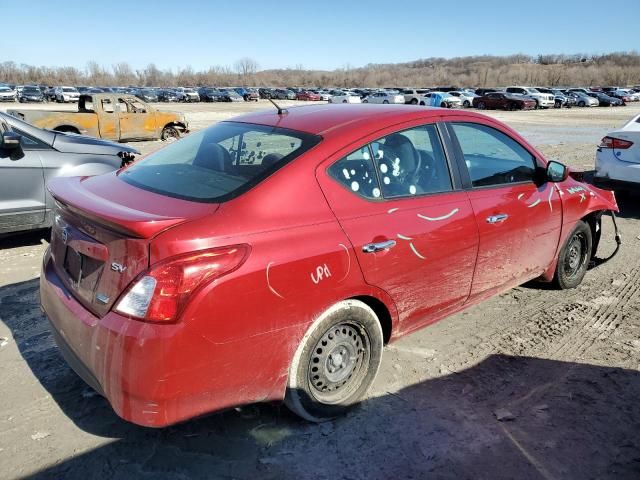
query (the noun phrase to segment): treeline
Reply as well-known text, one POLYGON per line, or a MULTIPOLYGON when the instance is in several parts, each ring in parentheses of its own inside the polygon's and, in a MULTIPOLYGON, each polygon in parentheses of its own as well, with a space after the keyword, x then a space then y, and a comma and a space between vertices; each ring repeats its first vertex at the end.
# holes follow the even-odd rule
POLYGON ((190 67, 173 70, 162 70, 152 63, 143 69, 135 69, 125 62, 106 67, 90 61, 84 69, 73 67, 54 67, 34 66, 7 61, 0 63, 0 82, 20 84, 33 83, 52 85, 123 86, 201 86, 205 85, 226 86, 325 86, 346 87, 423 86, 450 85, 480 87, 514 84, 559 86, 566 85, 640 85, 640 53, 633 51, 594 55, 547 55, 475 56, 451 58, 427 58, 405 63, 391 64, 371 64, 356 68, 348 66, 330 71, 309 70, 301 66, 284 69, 260 70, 257 62, 250 58, 239 59, 233 66, 213 66, 203 71, 196 71, 190 67))

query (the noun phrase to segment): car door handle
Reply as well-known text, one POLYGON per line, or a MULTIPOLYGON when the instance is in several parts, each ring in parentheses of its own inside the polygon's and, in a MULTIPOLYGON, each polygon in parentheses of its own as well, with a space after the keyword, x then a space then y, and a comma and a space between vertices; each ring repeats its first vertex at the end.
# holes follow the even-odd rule
POLYGON ((386 241, 374 243, 365 244, 362 249, 364 253, 373 253, 394 247, 396 244, 396 240, 388 240, 386 241))
POLYGON ((505 221, 508 217, 508 215, 506 214, 500 214, 496 215, 493 215, 486 218, 487 223, 492 224, 500 223, 505 221))

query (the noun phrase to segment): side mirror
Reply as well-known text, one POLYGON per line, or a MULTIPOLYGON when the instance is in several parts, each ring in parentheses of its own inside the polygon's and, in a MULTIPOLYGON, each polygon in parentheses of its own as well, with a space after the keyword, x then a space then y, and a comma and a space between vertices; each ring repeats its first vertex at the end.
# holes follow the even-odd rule
POLYGON ((0 146, 4 149, 11 150, 19 148, 21 144, 20 143, 21 135, 11 131, 7 131, 2 134, 2 142, 0 146))
POLYGON ((561 163, 554 161, 549 161, 546 168, 546 176, 548 181, 556 183, 561 182, 567 179, 569 172, 567 167, 561 163))

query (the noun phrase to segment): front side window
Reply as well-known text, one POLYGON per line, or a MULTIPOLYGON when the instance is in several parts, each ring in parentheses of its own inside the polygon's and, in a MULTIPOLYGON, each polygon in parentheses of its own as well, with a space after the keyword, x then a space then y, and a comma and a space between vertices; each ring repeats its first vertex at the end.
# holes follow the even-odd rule
POLYGON ((140 188, 171 197, 200 202, 220 202, 228 200, 248 190, 286 163, 293 160, 318 143, 322 139, 314 135, 268 126, 228 122, 221 122, 211 127, 192 134, 136 162, 118 175, 122 180, 140 188))
POLYGON ((474 187, 501 185, 520 182, 533 181, 535 172, 535 158, 524 147, 507 135, 489 126, 471 123, 453 123, 452 127, 460 146, 474 187))

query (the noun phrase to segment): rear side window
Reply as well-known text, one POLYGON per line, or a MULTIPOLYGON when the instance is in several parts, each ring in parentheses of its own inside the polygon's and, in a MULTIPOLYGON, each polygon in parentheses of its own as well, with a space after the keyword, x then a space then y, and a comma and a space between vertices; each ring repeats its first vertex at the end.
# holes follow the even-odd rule
POLYGON ((453 123, 452 127, 460 146, 474 187, 479 187, 508 184, 529 181, 533 181, 535 170, 535 159, 524 147, 510 137, 495 129, 484 125, 471 123, 453 123))
POLYGON ((425 125, 419 127, 394 133, 370 143, 331 165, 328 170, 329 175, 356 195, 369 199, 408 197, 432 193, 452 191, 452 184, 448 166, 442 145, 435 125, 425 125))
POLYGON ((371 199, 377 199, 381 197, 381 192, 371 158, 370 150, 368 144, 356 151, 332 164, 328 170, 330 176, 357 195, 364 198, 371 199))
POLYGON ((227 122, 221 122, 211 127, 192 134, 136 162, 120 173, 120 179, 140 188, 171 197, 200 202, 220 202, 228 200, 248 190, 286 163, 294 159, 318 143, 322 139, 317 136, 295 131, 261 125, 227 122))

